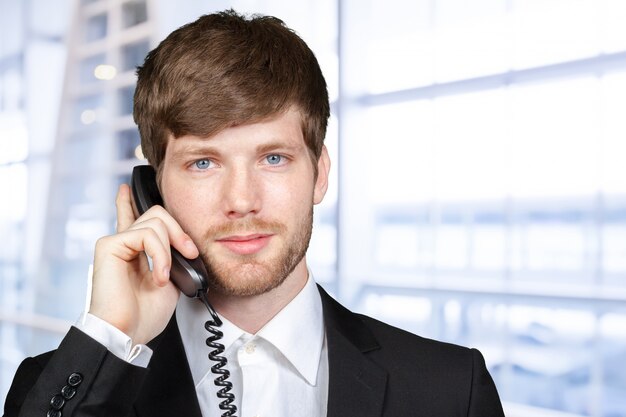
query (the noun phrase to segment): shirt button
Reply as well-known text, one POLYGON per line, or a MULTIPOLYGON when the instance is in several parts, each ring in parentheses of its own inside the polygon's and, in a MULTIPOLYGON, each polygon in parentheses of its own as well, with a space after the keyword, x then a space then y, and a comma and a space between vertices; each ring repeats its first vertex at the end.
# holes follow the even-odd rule
POLYGON ((245 352, 249 354, 253 354, 255 351, 255 345, 251 343, 245 346, 245 352))

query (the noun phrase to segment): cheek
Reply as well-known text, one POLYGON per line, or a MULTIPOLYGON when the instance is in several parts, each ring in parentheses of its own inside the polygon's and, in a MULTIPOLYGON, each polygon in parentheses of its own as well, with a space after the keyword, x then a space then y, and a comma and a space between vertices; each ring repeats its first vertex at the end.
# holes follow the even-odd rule
POLYGON ((197 220, 205 216, 197 216, 202 207, 207 207, 203 201, 203 197, 199 192, 194 192, 191 188, 179 186, 174 186, 170 184, 165 186, 163 191, 163 195, 165 202, 165 207, 170 214, 174 217, 185 231, 190 234, 195 228, 197 220))
POLYGON ((265 206, 269 208, 278 206, 285 207, 300 207, 304 205, 310 205, 312 201, 313 191, 312 180, 306 171, 302 170, 288 177, 274 177, 263 180, 260 189, 262 193, 262 198, 265 206))
POLYGON ((288 187, 275 188, 269 191, 264 206, 266 213, 273 218, 279 221, 286 223, 290 222, 295 224, 300 223, 301 217, 309 212, 313 203, 313 190, 310 183, 300 182, 299 183, 288 187))

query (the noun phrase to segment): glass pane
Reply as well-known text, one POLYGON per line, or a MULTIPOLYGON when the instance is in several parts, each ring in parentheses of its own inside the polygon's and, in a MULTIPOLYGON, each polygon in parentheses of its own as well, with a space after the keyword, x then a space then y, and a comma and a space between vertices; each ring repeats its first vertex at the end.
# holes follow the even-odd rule
MULTIPOLYGON (((24 113, 20 112, 8 112, 0 113, 0 147, 0 164, 23 161, 28 157, 28 137, 27 122, 24 113)), ((0 94, 0 102, 2 97, 0 94)))
POLYGON ((17 68, 9 68, 0 74, 0 82, 2 82, 2 96, 0 102, 2 108, 6 113, 10 114, 14 112, 19 112, 23 110, 25 102, 24 97, 25 93, 24 88, 25 79, 17 68))
POLYGON ((137 0, 135 1, 128 1, 122 5, 122 12, 123 28, 127 28, 147 21, 147 6, 145 0, 137 0))
POLYGON ((85 41, 90 42, 102 39, 107 36, 107 30, 108 18, 106 13, 95 15, 86 20, 85 25, 85 41))
POLYGON ((387 271, 402 271, 433 268, 434 260, 435 232, 436 228, 432 221, 432 211, 430 205, 417 204, 392 207, 381 207, 376 214, 374 228, 375 262, 377 266, 387 271))
POLYGON ((584 78, 555 81, 551 83, 515 86, 511 90, 511 108, 513 118, 509 127, 514 138, 508 151, 511 156, 510 162, 506 169, 510 174, 510 192, 515 197, 536 197, 592 195, 598 190, 598 134, 601 105, 600 84, 597 78, 584 78))
POLYGON ((600 35, 602 39, 602 50, 609 53, 626 50, 626 25, 623 24, 626 19, 626 3, 622 0, 604 0, 599 2, 602 10, 600 28, 600 35))
POLYGON ((434 149, 434 170, 433 175, 437 197, 446 201, 474 201, 482 199, 501 199, 508 195, 510 186, 507 176, 510 169, 511 119, 507 91, 503 89, 495 89, 476 93, 447 96, 434 100, 433 118, 434 124, 434 134, 429 137, 434 149))
POLYGON ((140 136, 137 128, 123 130, 117 133, 117 159, 123 160, 134 159, 137 157, 136 153, 137 149, 140 145, 140 136))
MULTIPOLYGON (((506 2, 499 0, 482 0, 469 2, 462 0, 439 0, 435 2, 433 41, 435 73, 435 82, 442 82, 503 72, 509 69, 511 64, 512 32, 513 28, 510 21, 509 15, 506 11, 506 2)), ((414 55, 420 57, 419 52, 414 55)))
POLYGON ((436 313, 436 307, 431 299, 424 297, 419 297, 387 294, 383 293, 369 292, 364 294, 358 304, 357 311, 361 311, 365 314, 372 316, 398 327, 429 337, 433 337, 433 317, 436 313))
MULTIPOLYGON (((354 2, 353 8, 369 8, 359 12, 360 18, 357 27, 357 18, 350 21, 355 28, 352 39, 354 44, 350 46, 358 53, 354 56, 355 62, 363 62, 359 55, 363 53, 365 74, 366 90, 373 93, 395 90, 432 83, 434 74, 434 57, 431 2, 408 2, 400 0, 387 1, 354 2)), ((359 76, 358 72, 351 76, 359 76)))
POLYGON ((600 52, 599 26, 598 11, 599 2, 594 0, 579 0, 575 1, 567 0, 515 0, 512 7, 514 34, 513 65, 514 69, 533 67, 594 56, 600 52))
POLYGON ((27 208, 27 195, 28 191, 27 184, 27 166, 23 163, 17 163, 4 166, 0 166, 0 194, 7 198, 6 203, 1 205, 0 212, 0 225, 6 222, 10 224, 14 222, 20 222, 24 220, 27 208))
POLYGON ((626 195, 624 193, 616 195, 610 195, 605 197, 603 203, 603 211, 600 219, 601 223, 600 233, 602 238, 601 243, 602 253, 601 266, 603 274, 603 279, 606 285, 617 285, 626 286, 626 195))
POLYGON ((111 157, 111 144, 107 137, 102 133, 94 130, 90 130, 83 133, 77 134, 70 138, 65 145, 63 152, 64 172, 71 172, 75 173, 88 172, 98 169, 103 169, 110 165, 111 157))
POLYGON ((503 271, 507 265, 506 251, 508 240, 507 220, 504 206, 499 204, 493 204, 493 207, 488 206, 481 209, 477 209, 473 217, 469 232, 470 236, 469 265, 471 269, 482 270, 490 270, 503 271))
POLYGON ((96 122, 102 122, 105 115, 104 104, 104 96, 99 94, 97 95, 91 95, 78 98, 74 103, 71 124, 77 128, 90 125, 96 122))
POLYGON ((438 225, 436 232, 435 261, 436 268, 440 270, 448 270, 463 269, 467 267, 469 263, 469 235, 467 225, 463 223, 461 218, 456 218, 449 215, 442 223, 438 225))
POLYGON ((135 70, 135 68, 143 63, 146 56, 149 51, 149 43, 147 40, 139 42, 125 45, 121 48, 121 63, 122 67, 121 70, 124 71, 135 70))
POLYGON ((79 79, 82 84, 86 84, 94 82, 98 80, 95 75, 95 70, 98 65, 105 64, 105 54, 99 54, 83 59, 79 64, 79 79))
POLYGON ((510 349, 499 365, 495 367, 494 374, 503 400, 510 401, 546 408, 565 411, 579 415, 590 415, 590 409, 593 405, 592 392, 592 375, 598 363, 594 349, 589 349, 595 342, 596 320, 594 312, 569 308, 556 308, 517 304, 501 307, 501 313, 507 324, 510 349))
MULTIPOLYGON (((558 279, 558 275, 553 272, 558 271, 587 271, 591 273, 595 264, 594 245, 596 236, 592 221, 592 210, 578 211, 569 212, 565 209, 550 211, 544 202, 544 207, 527 213, 528 217, 519 231, 522 235, 519 239, 524 242, 523 253, 524 264, 520 268, 524 270, 542 272, 540 279, 545 282, 549 280, 553 281, 558 279)), ((568 276, 569 282, 574 276, 568 276)), ((581 203, 581 208, 585 206, 581 203)))
POLYGON ((79 206, 70 207, 69 217, 66 222, 64 232, 65 242, 64 255, 67 260, 82 260, 90 258, 93 253, 95 243, 97 239, 109 233, 110 225, 106 219, 96 218, 86 213, 83 207, 79 206))
POLYGON ((367 73, 366 90, 373 93, 397 90, 442 82, 503 72, 511 67, 511 47, 513 43, 512 25, 506 10, 506 2, 498 0, 484 0, 469 2, 454 0, 440 0, 436 2, 371 1, 368 13, 363 13, 364 24, 359 27, 358 42, 364 45, 356 48, 364 50, 367 73))
POLYGON ((601 407, 601 415, 606 417, 615 416, 626 415, 626 399, 623 394, 626 390, 626 375, 623 371, 623 365, 626 360, 626 311, 622 310, 603 314, 600 316, 599 323, 601 337, 602 367, 603 372, 602 379, 602 387, 603 399, 601 407))
POLYGON ((368 162, 360 177, 368 186, 371 200, 376 204, 410 203, 428 201, 434 197, 435 167, 435 144, 433 126, 433 107, 431 101, 418 101, 394 105, 374 107, 366 109, 363 119, 367 125, 363 130, 367 135, 367 140, 368 162))
POLYGON ((623 112, 626 107, 626 74, 625 72, 604 75, 600 81, 602 107, 603 113, 600 121, 601 125, 598 133, 600 160, 599 174, 601 183, 601 189, 608 194, 626 194, 626 163, 624 163, 624 155, 626 155, 626 119, 623 112))
POLYGON ((133 86, 123 87, 118 90, 118 115, 128 115, 132 114, 133 108, 133 99, 135 88, 134 84, 133 86))

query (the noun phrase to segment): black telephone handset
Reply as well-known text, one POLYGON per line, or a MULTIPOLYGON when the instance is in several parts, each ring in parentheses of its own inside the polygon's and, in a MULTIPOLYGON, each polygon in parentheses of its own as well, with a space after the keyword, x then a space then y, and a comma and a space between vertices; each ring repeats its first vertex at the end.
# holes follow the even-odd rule
MULTIPOLYGON (((172 259, 170 278, 175 285, 188 297, 200 297, 201 292, 206 292, 208 288, 208 275, 205 266, 200 257, 193 259, 184 258, 181 253, 172 247, 171 249, 172 259)), ((151 207, 155 205, 163 205, 163 201, 156 183, 156 174, 154 168, 148 165, 140 165, 133 168, 131 184, 133 208, 136 218, 143 214, 151 207)))
MULTIPOLYGON (((217 396, 221 401, 218 407, 224 411, 223 417, 234 416, 237 409, 234 403, 234 395, 230 392, 233 384, 228 380, 230 373, 225 367, 227 362, 226 358, 220 355, 224 352, 224 346, 217 341, 222 338, 223 334, 217 327, 221 326, 222 322, 209 302, 207 297, 208 281, 208 273, 201 258, 187 259, 175 248, 171 247, 172 260, 170 278, 175 285, 188 297, 199 298, 206 306, 212 318, 205 325, 206 330, 212 334, 207 338, 206 345, 214 349, 209 354, 209 359, 216 362, 211 368, 212 372, 217 375, 215 383, 219 388, 217 396)), ((140 165, 133 168, 131 180, 131 192, 133 209, 137 218, 154 205, 164 205, 156 181, 156 172, 150 165, 140 165)))

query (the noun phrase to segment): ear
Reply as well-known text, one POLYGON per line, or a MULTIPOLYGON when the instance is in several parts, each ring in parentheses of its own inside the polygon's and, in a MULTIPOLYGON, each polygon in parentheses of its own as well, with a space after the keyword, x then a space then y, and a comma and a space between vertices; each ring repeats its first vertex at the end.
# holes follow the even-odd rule
POLYGON ((328 187, 328 181, 330 166, 330 160, 326 146, 323 146, 322 151, 317 163, 318 172, 314 187, 313 203, 318 204, 322 201, 324 197, 328 187))

